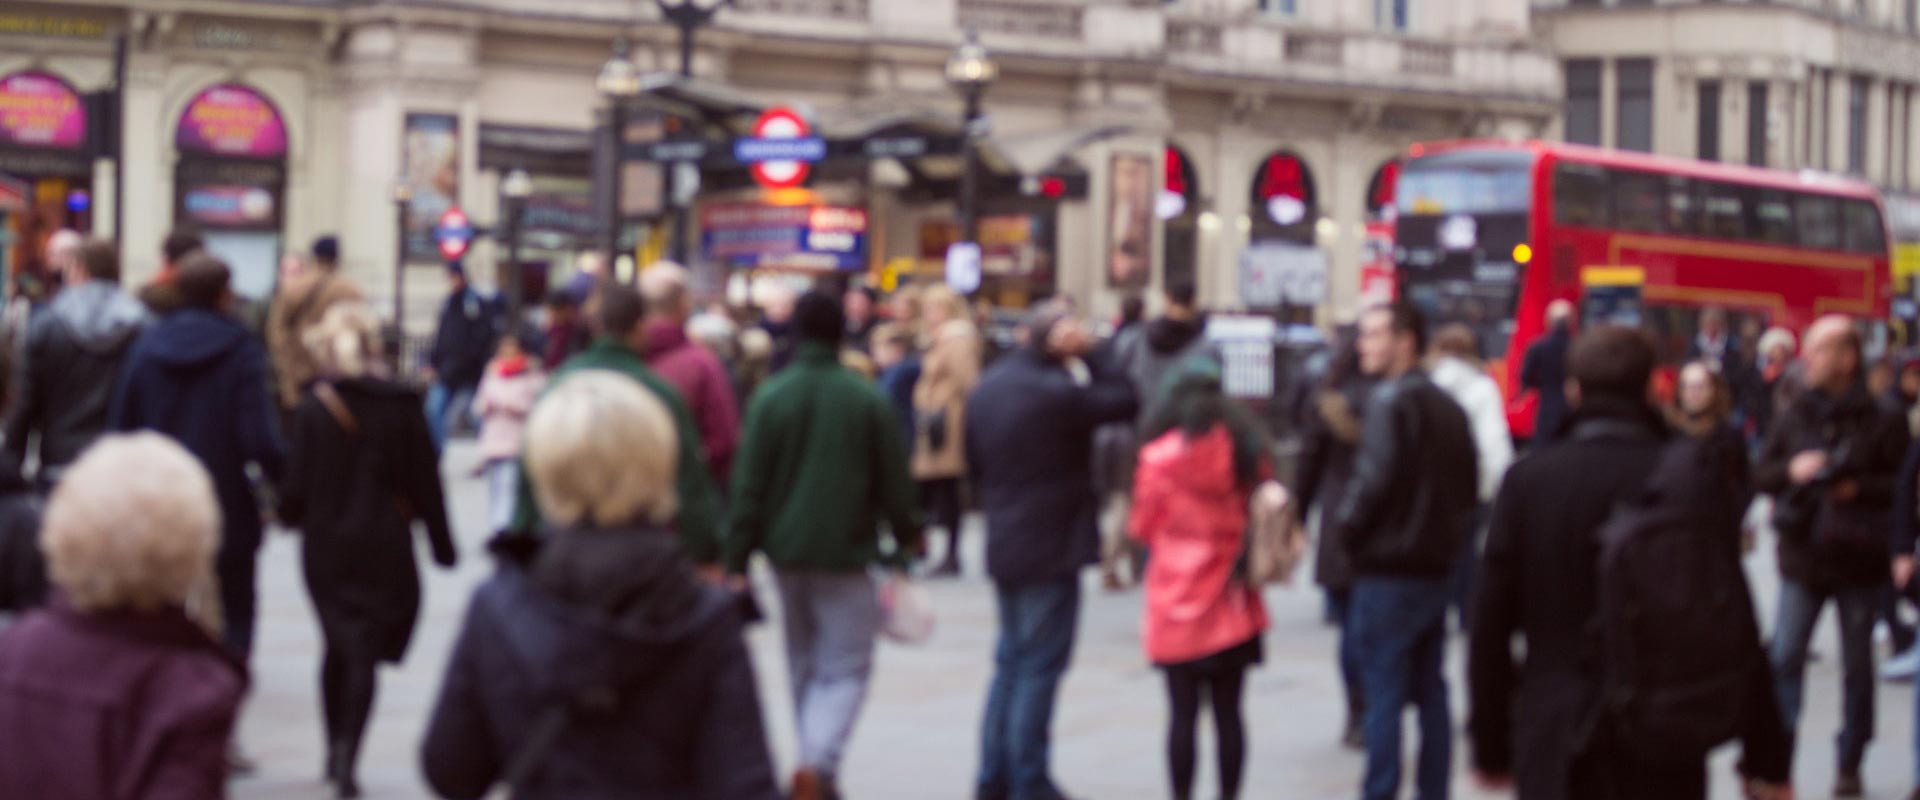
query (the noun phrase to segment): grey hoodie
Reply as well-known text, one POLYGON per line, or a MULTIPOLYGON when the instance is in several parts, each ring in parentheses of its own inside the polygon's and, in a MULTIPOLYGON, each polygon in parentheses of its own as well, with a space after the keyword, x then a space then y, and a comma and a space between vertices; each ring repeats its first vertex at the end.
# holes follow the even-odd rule
POLYGON ((104 430, 110 401, 124 358, 149 318, 143 305, 112 283, 95 281, 63 290, 32 321, 14 373, 13 399, 5 418, 5 452, 25 465, 31 440, 38 465, 37 482, 44 487, 57 479, 59 470, 78 456, 104 430))

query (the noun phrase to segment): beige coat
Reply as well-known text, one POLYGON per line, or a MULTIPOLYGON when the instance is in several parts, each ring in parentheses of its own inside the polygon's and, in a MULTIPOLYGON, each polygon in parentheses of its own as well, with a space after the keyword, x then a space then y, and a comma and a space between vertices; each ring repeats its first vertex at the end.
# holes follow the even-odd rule
POLYGON ((915 480, 936 480, 963 477, 967 467, 964 453, 965 413, 966 400, 978 382, 981 370, 982 342, 978 330, 967 320, 953 320, 944 324, 935 332, 933 342, 922 360, 922 371, 914 392, 914 404, 917 420, 945 409, 947 432, 943 449, 934 451, 925 432, 917 423, 911 470, 915 480))
POLYGON ((315 270, 283 284, 277 292, 268 315, 265 332, 267 345, 275 370, 280 401, 285 408, 292 408, 298 404, 305 385, 316 377, 317 368, 303 341, 303 334, 321 319, 335 304, 361 301, 364 297, 358 288, 336 274, 315 270))

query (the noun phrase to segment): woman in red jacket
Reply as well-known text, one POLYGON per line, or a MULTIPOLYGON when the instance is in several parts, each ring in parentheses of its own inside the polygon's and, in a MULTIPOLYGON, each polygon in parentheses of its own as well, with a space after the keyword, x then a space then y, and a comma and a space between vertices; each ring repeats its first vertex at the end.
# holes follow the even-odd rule
POLYGON ((1211 705, 1219 746, 1221 797, 1231 800, 1238 795, 1246 748, 1241 708, 1245 670, 1262 659, 1261 635, 1268 621, 1258 589, 1245 580, 1242 567, 1250 492, 1270 473, 1267 439, 1258 422, 1222 393, 1218 368, 1210 364, 1186 368, 1148 429, 1150 442, 1140 453, 1129 532, 1151 551, 1146 574, 1143 640, 1148 658, 1165 673, 1172 710, 1168 749, 1174 799, 1185 800, 1191 796, 1195 764, 1195 730, 1202 701, 1211 705))

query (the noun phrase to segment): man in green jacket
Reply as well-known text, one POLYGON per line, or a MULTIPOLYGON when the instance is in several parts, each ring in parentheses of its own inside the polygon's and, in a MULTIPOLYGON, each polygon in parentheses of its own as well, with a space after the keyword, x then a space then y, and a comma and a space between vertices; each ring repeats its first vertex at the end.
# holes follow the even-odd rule
POLYGON ((838 349, 846 324, 837 299, 812 292, 799 301, 794 314, 801 340, 794 361, 762 388, 749 407, 744 437, 734 463, 732 530, 725 542, 726 565, 734 575, 743 575, 754 550, 764 551, 773 565, 781 599, 800 745, 800 768, 793 780, 795 800, 837 797, 833 777, 866 693, 880 613, 868 566, 882 562, 901 566, 922 552, 922 534, 900 428, 889 401, 872 384, 839 364, 838 349), (889 525, 893 548, 883 551, 879 521, 889 525))
MULTIPOLYGON (((607 370, 630 377, 659 398, 673 413, 680 443, 676 487, 679 503, 675 524, 687 556, 698 565, 719 564, 722 522, 719 500, 704 459, 700 436, 679 393, 649 368, 639 354, 644 346, 644 303, 635 288, 611 283, 597 295, 598 307, 595 317, 597 337, 590 346, 565 362, 554 372, 550 385, 558 385, 570 375, 585 370, 607 370)), ((524 531, 535 529, 540 523, 531 485, 522 472, 514 529, 524 531)), ((605 525, 622 521, 596 521, 605 525)))

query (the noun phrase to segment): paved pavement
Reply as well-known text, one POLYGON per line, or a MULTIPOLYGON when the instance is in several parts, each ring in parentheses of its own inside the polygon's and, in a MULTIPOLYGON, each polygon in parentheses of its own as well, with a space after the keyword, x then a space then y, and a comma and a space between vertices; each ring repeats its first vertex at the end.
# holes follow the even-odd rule
MULTIPOLYGON (((844 768, 846 793, 857 800, 957 800, 968 797, 977 756, 977 730, 994 632, 990 587, 979 573, 979 533, 969 535, 967 578, 929 584, 940 615, 938 633, 925 647, 882 646, 869 707, 856 730, 844 768)), ((1057 778, 1075 796, 1105 800, 1166 798, 1162 732, 1166 714, 1162 683, 1138 650, 1138 593, 1108 594, 1088 585, 1078 650, 1058 708, 1053 756, 1057 778)), ((1267 594, 1272 620, 1266 663, 1252 674, 1247 704, 1251 743, 1245 797, 1281 800, 1353 798, 1362 759, 1335 743, 1343 711, 1332 659, 1334 635, 1319 623, 1319 595, 1309 587, 1276 588, 1267 594)), ((263 615, 256 658, 257 678, 240 734, 247 750, 261 761, 260 773, 233 785, 234 797, 291 800, 329 797, 320 781, 322 743, 315 695, 319 653, 317 632, 299 571, 296 542, 278 535, 267 545, 260 573, 263 615)), ((443 662, 472 589, 491 569, 482 552, 485 487, 469 474, 475 458, 469 446, 455 445, 447 471, 464 561, 456 572, 428 572, 423 619, 405 666, 385 670, 363 767, 363 782, 368 798, 429 798, 417 767, 417 744, 439 682, 443 662)), ((1837 730, 1838 686, 1837 643, 1828 616, 1815 647, 1828 657, 1811 667, 1798 773, 1801 798, 1827 798, 1832 778, 1831 732, 1837 730)), ((1868 757, 1867 778, 1870 798, 1903 798, 1911 787, 1913 696, 1908 686, 1882 685, 1879 741, 1868 757)), ((791 765, 794 735, 777 628, 763 624, 750 637, 776 759, 791 765)), ((1770 622, 1773 580, 1770 559, 1762 552, 1750 564, 1770 622)), ((1714 799, 1734 798, 1730 753, 1716 763, 1714 799)), ((1207 744, 1203 741, 1199 797, 1214 797, 1207 744)), ((1495 797, 1474 791, 1460 769, 1455 797, 1473 800, 1495 797)), ((1455 641, 1451 661, 1457 699, 1461 647, 1455 641)), ((762 599, 773 597, 762 575, 762 599)))

